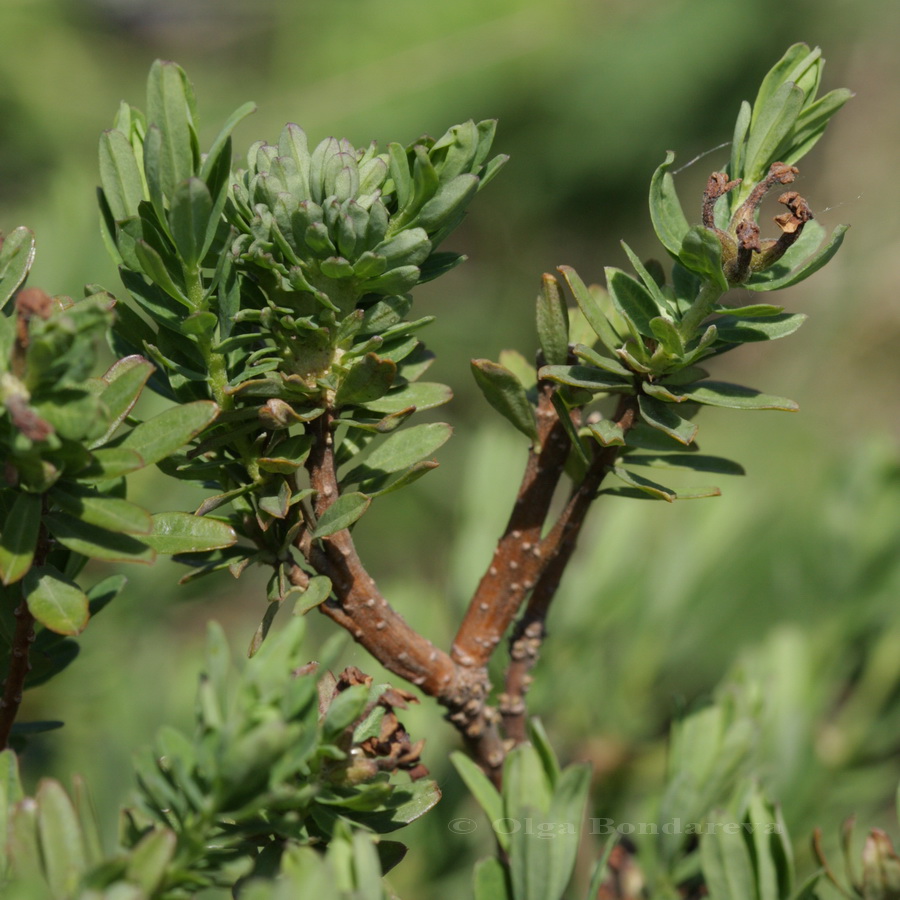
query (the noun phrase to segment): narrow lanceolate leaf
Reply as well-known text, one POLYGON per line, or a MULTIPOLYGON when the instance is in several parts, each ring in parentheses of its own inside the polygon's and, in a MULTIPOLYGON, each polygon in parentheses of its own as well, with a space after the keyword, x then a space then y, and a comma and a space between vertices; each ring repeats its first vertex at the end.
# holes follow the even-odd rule
POLYGON ((32 565, 40 528, 41 514, 41 495, 18 492, 5 521, 0 524, 0 581, 6 586, 19 580, 28 572, 32 565))
POLYGON ((615 466, 612 470, 617 477, 630 487, 634 488, 657 498, 672 502, 677 498, 677 493, 673 490, 636 474, 628 470, 621 466, 615 466))
POLYGON ((360 404, 367 410, 383 414, 395 414, 412 408, 420 411, 434 408, 449 402, 452 398, 452 391, 448 386, 437 383, 425 382, 415 382, 393 390, 377 400, 360 404))
POLYGON ((360 492, 351 492, 342 495, 321 515, 316 527, 311 536, 314 539, 324 538, 349 527, 357 521, 367 510, 371 502, 371 498, 360 492))
POLYGON ((642 284, 621 270, 607 266, 606 273, 608 291, 615 307, 621 315, 629 321, 640 334, 649 337, 654 337, 650 322, 667 310, 658 307, 652 296, 642 284))
POLYGON ((475 864, 473 880, 474 900, 513 900, 508 882, 506 871, 498 859, 494 857, 489 857, 480 860, 475 864))
POLYGON ((684 353, 684 344, 680 333, 673 319, 667 315, 654 317, 650 322, 650 328, 655 338, 669 355, 676 358, 682 357, 684 353))
POLYGON ((652 428, 657 429, 682 444, 687 445, 693 441, 698 429, 697 425, 681 417, 671 405, 643 395, 639 395, 638 402, 642 420, 652 428))
POLYGON ((103 133, 100 140, 99 159, 100 176, 104 195, 115 220, 119 221, 138 215, 138 204, 144 199, 142 177, 129 139, 121 130, 113 129, 103 133))
POLYGON ((731 343, 740 343, 780 339, 795 332, 808 317, 803 314, 794 314, 785 313, 764 318, 725 316, 717 321, 717 335, 719 339, 731 343))
POLYGON ((315 576, 309 580, 308 586, 298 597, 293 610, 293 615, 303 615, 329 598, 332 588, 332 584, 329 578, 325 576, 315 576))
POLYGON ((644 453, 627 456, 628 465, 642 465, 657 468, 686 468, 701 472, 732 475, 744 475, 745 471, 741 465, 725 458, 691 453, 679 453, 649 454, 644 453))
POLYGON ((150 244, 143 240, 138 240, 134 246, 135 255, 144 273, 169 296, 189 309, 193 309, 191 302, 182 290, 176 285, 161 256, 150 244))
POLYGON ((537 299, 537 329, 540 343, 546 363, 552 365, 564 365, 568 360, 568 311, 558 280, 550 274, 544 274, 542 280, 542 290, 537 299))
POLYGON ((633 387, 630 381, 606 371, 586 366, 576 365, 572 366, 545 366, 539 370, 539 377, 592 392, 633 392, 633 387))
POLYGON ((669 301, 661 290, 660 285, 653 276, 647 267, 626 243, 622 240, 621 244, 645 288, 651 295, 655 304, 660 310, 664 310, 668 309, 670 305, 669 301))
POLYGON ((678 257, 684 267, 713 283, 724 292, 728 287, 722 265, 722 245, 714 232, 702 226, 693 226, 685 235, 678 257))
POLYGON ((168 512, 152 515, 152 532, 141 539, 159 554, 174 554, 204 552, 231 546, 236 542, 237 536, 233 528, 226 523, 218 520, 182 512, 168 512))
POLYGON ((140 454, 133 450, 112 447, 110 448, 101 448, 92 452, 92 460, 88 469, 79 473, 79 479, 84 481, 95 482, 118 478, 131 473, 145 467, 147 463, 140 454))
POLYGON ((174 407, 137 426, 116 449, 135 451, 142 459, 144 465, 151 465, 170 455, 192 439, 215 419, 219 411, 218 406, 212 401, 200 400, 174 407))
MULTIPOLYGON (((757 894, 751 858, 741 829, 738 833, 712 832, 703 836, 700 849, 701 863, 704 878, 709 889, 710 897, 714 900, 756 900, 757 894)), ((721 817, 728 815, 722 810, 721 817)))
POLYGON ((622 346, 622 340, 617 333, 601 308, 597 299, 591 292, 574 269, 568 266, 561 266, 557 268, 565 279, 574 297, 579 308, 590 326, 600 339, 604 346, 612 350, 622 346))
POLYGON ((160 828, 147 833, 130 852, 126 872, 129 882, 139 885, 147 896, 151 896, 162 882, 167 872, 177 845, 177 838, 171 830, 160 828))
POLYGON ((146 543, 136 537, 107 530, 84 522, 64 512, 45 516, 46 525, 53 536, 65 547, 84 556, 109 561, 127 561, 149 563, 154 561, 156 554, 146 543))
POLYGON ((37 819, 39 842, 51 897, 72 896, 87 865, 87 850, 77 813, 68 795, 59 782, 49 779, 45 779, 40 782, 35 798, 37 809, 37 819))
POLYGON ((755 107, 746 149, 744 174, 751 184, 762 179, 771 164, 780 158, 779 153, 782 143, 794 127, 804 102, 804 91, 796 85, 789 82, 782 84, 760 111, 755 107))
POLYGON ((213 206, 213 201, 208 188, 202 179, 194 177, 177 184, 172 198, 168 216, 171 235, 185 267, 190 270, 195 270, 200 263, 213 206))
POLYGON ((89 617, 89 598, 73 583, 52 566, 41 566, 31 570, 24 581, 25 597, 30 612, 41 625, 58 634, 73 635, 80 633, 86 627, 89 617))
POLYGON ((184 74, 176 64, 158 60, 153 63, 148 79, 147 100, 147 123, 158 127, 161 137, 160 172, 161 190, 165 196, 171 198, 177 185, 193 175, 193 156, 191 142, 189 118, 189 107, 184 74))
POLYGON ((100 397, 108 414, 106 432, 95 442, 93 446, 100 446, 110 439, 132 409, 148 379, 154 370, 153 364, 140 355, 132 355, 119 360, 108 370, 103 379, 107 386, 101 391, 100 397))
POLYGON ((841 245, 849 225, 840 225, 835 228, 830 239, 824 244, 805 262, 792 271, 780 277, 774 277, 764 280, 765 273, 753 276, 746 286, 752 290, 759 291, 776 290, 792 286, 809 277, 829 262, 841 245))
POLYGON ((364 357, 356 362, 341 382, 335 396, 335 406, 339 407, 348 404, 366 403, 381 398, 388 392, 396 377, 397 365, 392 360, 380 358, 376 353, 369 353, 364 357))
POLYGON ((616 423, 608 419, 604 419, 599 422, 589 425, 589 429, 598 442, 604 447, 613 446, 625 446, 624 429, 616 423))
POLYGON ((672 389, 683 400, 688 400, 706 405, 740 409, 772 409, 788 411, 796 411, 800 407, 793 401, 786 398, 764 394, 754 389, 730 383, 709 381, 704 381, 696 384, 682 386, 672 389))
POLYGON ((375 447, 363 463, 341 480, 345 483, 355 482, 382 474, 399 472, 430 457, 448 440, 452 433, 452 427, 444 423, 428 423, 394 432, 375 447))
POLYGON ((650 208, 652 224, 660 241, 672 256, 679 257, 684 238, 689 229, 689 225, 683 211, 674 186, 674 181, 669 170, 675 158, 674 152, 669 151, 663 164, 658 167, 651 180, 650 193, 650 208))
POLYGON ((34 260, 35 250, 35 241, 33 233, 27 228, 21 225, 5 236, 0 252, 0 310, 2 310, 26 277, 34 260))
MULTIPOLYGON (((469 758, 459 751, 453 751, 450 757, 451 761, 468 789, 482 808, 489 822, 496 822, 503 818, 503 802, 500 794, 495 786, 484 773, 482 769, 469 758)), ((497 838, 504 850, 508 849, 508 836, 505 831, 497 831, 497 838)))
POLYGON ((537 427, 533 408, 528 398, 524 387, 514 374, 504 367, 485 359, 477 359, 470 362, 476 382, 490 405, 495 409, 520 431, 535 442, 537 439, 537 427))
POLYGON ((67 513, 84 522, 108 530, 127 534, 146 535, 152 531, 151 515, 139 506, 123 499, 92 494, 76 490, 66 490, 57 486, 50 493, 50 497, 55 504, 67 513))
POLYGON ((562 829, 551 843, 550 861, 546 897, 562 897, 571 878, 575 864, 579 841, 579 826, 582 822, 591 780, 591 766, 586 763, 572 765, 563 770, 554 789, 548 819, 554 822, 574 823, 576 827, 572 829, 562 829))

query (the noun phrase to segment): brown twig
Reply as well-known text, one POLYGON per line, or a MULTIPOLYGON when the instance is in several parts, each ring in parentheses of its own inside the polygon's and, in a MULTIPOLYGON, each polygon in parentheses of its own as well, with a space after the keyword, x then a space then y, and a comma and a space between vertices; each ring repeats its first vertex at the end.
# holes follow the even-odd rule
MULTIPOLYGON (((21 705, 27 676, 32 667, 29 657, 31 645, 35 638, 34 630, 35 620, 30 611, 23 593, 23 597, 14 611, 15 625, 11 646, 8 672, 3 684, 3 691, 0 700, 0 750, 6 749, 9 745, 10 734, 21 705)), ((39 566, 45 563, 49 550, 49 537, 42 523, 39 530, 33 565, 39 566)))
POLYGON ((513 620, 525 597, 534 587, 546 563, 541 551, 541 533, 569 451, 569 441, 552 404, 553 385, 541 382, 537 414, 540 445, 531 447, 524 475, 507 525, 497 545, 490 564, 474 593, 453 643, 452 656, 460 665, 472 668, 484 667, 513 620))
MULTIPOLYGON (((456 679, 456 667, 450 657, 410 627, 381 594, 359 558, 349 531, 344 529, 317 542, 309 542, 303 547, 313 568, 331 579, 336 599, 321 605, 322 611, 339 624, 391 671, 419 687, 430 696, 441 696, 456 679)), ((326 412, 313 423, 316 438, 307 463, 312 488, 316 491, 315 512, 320 517, 338 497, 338 484, 335 470, 330 413, 326 412)))
MULTIPOLYGON (((620 448, 612 446, 598 449, 582 481, 573 491, 566 506, 553 528, 541 543, 541 551, 546 560, 546 565, 534 588, 524 613, 516 625, 510 639, 510 664, 507 670, 504 693, 500 696, 499 707, 507 739, 515 744, 527 741, 525 697, 531 682, 531 672, 538 660, 541 646, 546 634, 546 618, 564 573, 573 554, 588 511, 605 476, 615 461, 620 448)), ((623 396, 615 415, 616 424, 626 431, 637 421, 633 398, 623 396)))

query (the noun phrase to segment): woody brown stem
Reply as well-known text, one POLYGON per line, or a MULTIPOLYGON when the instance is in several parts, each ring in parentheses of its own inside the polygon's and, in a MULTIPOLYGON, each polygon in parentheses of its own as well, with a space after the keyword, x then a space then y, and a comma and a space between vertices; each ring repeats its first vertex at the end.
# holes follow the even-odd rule
MULTIPOLYGON (((344 529, 319 541, 300 545, 315 570, 331 579, 335 598, 321 605, 320 610, 344 628, 389 670, 421 688, 425 693, 440 698, 453 691, 458 680, 457 667, 449 656, 409 626, 382 595, 360 560, 349 530, 344 529)), ((307 464, 312 487, 316 491, 315 512, 319 517, 338 497, 339 493, 334 461, 330 411, 311 423, 316 437, 307 464)))
POLYGON ((494 552, 491 562, 474 593, 453 643, 452 656, 462 666, 473 668, 484 667, 513 620, 525 597, 534 587, 545 565, 541 547, 541 534, 554 492, 561 477, 569 449, 569 441, 552 404, 552 385, 541 382, 537 415, 540 444, 531 446, 525 471, 510 518, 494 552))
MULTIPOLYGON (((507 739, 516 744, 527 741, 525 698, 531 682, 531 672, 538 660, 541 646, 546 633, 546 618, 566 568, 573 554, 588 511, 605 476, 615 461, 619 448, 611 445, 598 451, 582 481, 572 493, 567 504, 554 527, 541 544, 542 553, 548 561, 532 593, 525 611, 516 626, 510 639, 510 664, 507 670, 504 692, 501 696, 499 706, 507 739)), ((626 432, 634 425, 636 418, 633 398, 623 396, 615 416, 616 423, 626 432)))
MULTIPOLYGON (((9 666, 0 698, 0 750, 7 749, 13 725, 20 709, 27 676, 31 669, 29 654, 35 636, 34 632, 35 620, 28 607, 23 590, 23 597, 14 611, 15 624, 10 653, 9 666)), ((49 549, 49 536, 41 523, 33 565, 38 566, 45 564, 49 549)))

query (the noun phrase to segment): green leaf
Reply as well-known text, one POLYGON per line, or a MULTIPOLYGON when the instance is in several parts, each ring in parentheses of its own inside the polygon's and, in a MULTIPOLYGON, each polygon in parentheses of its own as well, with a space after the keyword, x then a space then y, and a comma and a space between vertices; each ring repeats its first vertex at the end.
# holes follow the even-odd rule
POLYGON ((788 82, 780 86, 760 109, 755 105, 746 147, 743 176, 752 184, 763 179, 772 163, 778 160, 783 143, 794 127, 804 103, 804 91, 796 85, 788 82))
POLYGON ((89 598, 73 583, 52 566, 40 566, 31 570, 26 577, 24 583, 25 596, 29 611, 39 623, 49 630, 61 635, 77 635, 87 626, 89 618, 89 598))
POLYGON ((621 466, 614 466, 612 470, 617 477, 630 487, 634 488, 657 498, 672 502, 676 499, 677 495, 675 491, 662 485, 631 472, 621 466))
POLYGON ((33 233, 27 228, 20 226, 4 237, 0 249, 0 311, 2 311, 15 292, 26 278, 34 260, 35 250, 35 241, 33 233))
POLYGON ((590 424, 589 428, 591 432, 600 444, 605 447, 612 446, 621 446, 625 445, 624 429, 616 423, 607 419, 603 419, 599 422, 590 424))
POLYGON ((325 576, 313 576, 305 589, 297 598, 293 611, 293 615, 303 615, 327 600, 332 590, 331 580, 325 576))
POLYGON ((745 475, 745 469, 737 463, 721 457, 687 453, 653 454, 631 454, 627 458, 628 465, 643 465, 656 468, 688 468, 696 471, 730 475, 745 475))
POLYGON ((434 408, 448 402, 452 399, 452 392, 448 386, 437 383, 423 382, 415 382, 395 389, 377 400, 361 404, 364 409, 381 414, 394 414, 412 408, 421 411, 434 408))
POLYGON ((311 536, 313 540, 323 538, 350 527, 365 513, 371 502, 371 498, 360 492, 351 492, 341 495, 320 517, 316 527, 311 536))
MULTIPOLYGON (((697 435, 698 426, 681 417, 669 404, 641 395, 638 399, 638 406, 641 412, 641 417, 647 425, 660 431, 682 444, 690 444, 697 435)), ((628 439, 626 443, 632 443, 628 439)))
POLYGON ((717 305, 712 308, 711 312, 729 316, 744 318, 759 317, 769 317, 776 316, 784 312, 784 308, 779 306, 768 304, 751 304, 751 305, 740 307, 730 307, 723 305, 717 305))
POLYGON ((582 763, 568 766, 560 775, 553 792, 548 818, 550 822, 559 823, 560 829, 551 841, 543 841, 550 844, 548 883, 545 894, 549 898, 562 897, 571 878, 575 865, 580 837, 581 825, 590 788, 591 774, 591 764, 582 763))
POLYGON ((83 833, 74 806, 62 786, 55 780, 45 779, 40 782, 35 796, 39 842, 48 885, 53 897, 72 897, 87 864, 86 850, 83 833))
POLYGON ((567 363, 569 339, 568 330, 568 311, 558 280, 550 274, 544 274, 542 280, 542 290, 537 299, 537 328, 540 344, 546 363, 552 365, 563 365, 567 363))
POLYGON ((490 405, 502 415, 515 427, 533 441, 538 439, 537 426, 532 405, 528 399, 525 387, 509 369, 485 359, 471 360, 472 372, 479 387, 490 405))
POLYGON ((9 585, 23 578, 32 566, 40 528, 42 503, 40 495, 17 491, 13 502, 3 522, 0 534, 0 579, 3 585, 9 585))
POLYGON ((213 201, 208 187, 202 179, 194 177, 177 184, 172 198, 168 216, 171 235, 181 258, 182 263, 187 270, 196 270, 201 260, 213 210, 213 201))
POLYGON ((571 366, 544 366, 539 371, 539 377, 592 392, 620 392, 633 393, 632 383, 612 373, 591 367, 576 365, 571 366))
POLYGON ((396 378, 397 366, 393 361, 379 357, 376 353, 368 353, 351 367, 340 383, 336 393, 334 403, 336 407, 352 404, 361 404, 376 400, 386 395, 396 378))
POLYGON ((807 315, 783 313, 762 319, 733 316, 725 316, 717 321, 717 338, 728 343, 743 343, 779 339, 794 333, 806 321, 807 315))
POLYGON ((362 824, 373 829, 381 835, 398 829, 420 818, 436 805, 441 798, 441 790, 432 779, 420 779, 410 784, 402 785, 402 791, 395 788, 390 800, 388 810, 365 814, 359 813, 354 817, 362 824))
POLYGON ((236 542, 237 536, 233 528, 225 522, 216 519, 198 516, 183 512, 166 512, 152 515, 152 532, 141 539, 159 554, 172 554, 204 552, 231 546, 236 542))
POLYGON ((676 391, 681 400, 689 400, 706 405, 749 410, 774 409, 788 411, 796 411, 800 407, 793 401, 786 398, 764 394, 754 389, 730 383, 711 381, 704 381, 700 383, 678 387, 676 391))
MULTIPOLYGON (((145 466, 153 464, 170 455, 188 442, 214 421, 220 409, 213 401, 199 400, 168 409, 151 419, 135 427, 126 437, 117 449, 134 451, 141 457, 145 466)), ((95 456, 99 456, 101 451, 96 451, 95 456)))
MULTIPOLYGON (((453 751, 450 755, 450 759, 464 783, 481 807, 490 823, 496 822, 503 818, 503 802, 499 792, 480 767, 464 754, 458 751, 453 751)), ((498 841, 504 850, 508 850, 509 843, 507 834, 499 830, 496 835, 498 841)))
POLYGON ((156 554, 146 543, 132 536, 111 531, 88 524, 64 513, 45 516, 45 521, 49 530, 58 541, 69 549, 84 556, 110 561, 127 561, 149 563, 154 561, 156 554))
POLYGON ((129 853, 126 871, 128 881, 137 884, 149 896, 153 895, 166 877, 177 846, 177 836, 169 829, 158 828, 148 832, 129 853))
MULTIPOLYGON (((622 240, 621 245, 646 289, 650 294, 655 305, 661 310, 668 310, 671 304, 661 289, 660 284, 653 276, 647 267, 627 244, 622 240)), ((651 260, 650 265, 660 265, 651 260)))
POLYGON ((650 293, 636 280, 620 269, 608 267, 605 270, 609 294, 617 311, 641 334, 648 337, 654 337, 654 332, 650 325, 651 320, 666 312, 665 308, 659 308, 650 293))
POLYGON ((786 274, 776 277, 777 271, 776 267, 761 273, 755 274, 745 286, 750 290, 759 291, 777 290, 793 286, 809 277, 829 262, 841 245, 849 225, 840 225, 835 228, 830 239, 824 244, 808 259, 802 264, 786 274), (766 277, 768 273, 773 273, 771 277, 766 277))
POLYGON ((100 446, 111 438, 135 404, 143 388, 154 369, 154 365, 141 356, 134 355, 118 360, 102 378, 106 386, 100 393, 100 398, 108 414, 108 425, 104 434, 91 445, 100 446))
POLYGON ((722 263, 722 246, 715 232, 705 227, 697 225, 690 228, 685 235, 678 256, 679 261, 684 267, 716 285, 723 292, 729 288, 724 273, 722 263))
MULTIPOLYGON (((742 828, 733 833, 715 831, 703 835, 700 844, 701 865, 705 881, 709 890, 710 900, 757 900, 756 886, 752 862, 748 848, 741 833, 742 828)), ((727 821, 728 816, 726 812, 720 810, 719 820, 727 821)))
POLYGON ((600 339, 604 346, 612 350, 621 346, 622 340, 613 327, 594 296, 574 269, 568 266, 561 266, 557 269, 563 276, 571 291, 580 310, 590 326, 600 339))
POLYGON ((157 125, 161 138, 160 171, 160 188, 163 195, 169 199, 173 198, 177 185, 194 175, 194 164, 189 117, 189 102, 185 76, 180 67, 171 62, 156 60, 151 66, 147 88, 147 127, 157 125))
POLYGON ((92 452, 92 461, 88 469, 78 473, 80 480, 92 482, 119 478, 145 467, 148 463, 134 450, 115 448, 102 448, 92 452))
POLYGON ((193 310, 193 305, 180 287, 176 285, 159 252, 155 249, 145 240, 138 240, 134 246, 134 252, 143 271, 150 279, 168 295, 189 309, 193 310))
POLYGON ((513 900, 506 870, 500 861, 495 857, 489 857, 478 861, 475 865, 474 872, 474 900, 513 900))
POLYGON ((580 343, 575 345, 574 350, 575 355, 586 362, 603 370, 625 378, 631 379, 634 373, 632 372, 615 359, 605 356, 586 346, 580 343))
POLYGON ((667 354, 674 358, 681 358, 684 353, 684 344, 680 333, 672 318, 666 315, 653 318, 649 324, 653 335, 659 342, 667 354))
POLYGON ((151 515, 138 505, 122 499, 71 489, 57 485, 50 491, 50 498, 63 510, 81 521, 108 530, 127 534, 148 535, 152 529, 151 515))
POLYGON ((394 432, 376 446, 361 465, 355 468, 341 479, 341 484, 354 483, 385 473, 399 472, 428 458, 448 440, 452 433, 452 427, 444 423, 427 423, 394 432))
POLYGON ((690 227, 684 214, 674 186, 674 180, 669 170, 676 155, 669 151, 663 164, 658 167, 651 179, 650 194, 650 210, 652 224, 660 241, 672 256, 679 258, 684 239, 690 227))
POLYGON ((121 130, 111 129, 101 134, 99 150, 99 166, 101 182, 106 201, 115 220, 119 221, 138 215, 138 205, 144 198, 143 180, 130 140, 121 130))

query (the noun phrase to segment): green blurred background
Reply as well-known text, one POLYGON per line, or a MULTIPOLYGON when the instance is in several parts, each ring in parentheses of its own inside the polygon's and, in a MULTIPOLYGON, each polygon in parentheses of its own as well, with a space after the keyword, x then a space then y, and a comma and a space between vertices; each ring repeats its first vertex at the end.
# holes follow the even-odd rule
MULTIPOLYGON (((382 500, 358 530, 362 552, 387 595, 413 623, 445 647, 508 511, 525 445, 491 413, 473 387, 466 361, 512 346, 532 354, 533 304, 541 273, 565 262, 598 281, 605 265, 626 266, 620 238, 644 255, 660 256, 645 212, 648 179, 669 148, 682 164, 713 150, 677 177, 683 203, 697 206, 708 172, 724 166, 737 107, 791 42, 802 40, 826 51, 825 89, 846 85, 857 93, 801 168, 799 187, 824 225, 853 224, 837 260, 779 301, 811 317, 798 336, 719 362, 717 374, 799 400, 800 415, 707 410, 700 419, 703 450, 740 459, 749 476, 724 480, 722 499, 672 505, 613 499, 599 504, 553 613, 532 699, 564 759, 591 758, 597 770, 594 816, 646 822, 648 800, 660 785, 671 718, 709 697, 723 677, 754 688, 761 708, 755 764, 802 847, 815 824, 834 837, 846 815, 898 831, 892 805, 900 769, 900 472, 898 461, 900 186, 894 167, 900 132, 900 6, 887 0, 580 0, 425 3, 417 0, 3 0, 0 10, 0 229, 26 224, 38 234, 38 257, 30 283, 78 297, 85 281, 120 286, 101 244, 95 201, 97 139, 122 99, 143 108, 146 72, 157 56, 179 61, 195 84, 206 143, 233 107, 252 98, 260 110, 237 129, 236 148, 276 136, 285 120, 300 123, 311 136, 406 142, 468 118, 500 118, 496 149, 512 157, 446 247, 468 253, 468 263, 418 293, 422 312, 440 314, 426 339, 438 356, 433 378, 450 383, 457 398, 444 413, 458 434, 440 453, 441 468, 414 488, 382 500)), ((130 757, 165 721, 188 728, 207 619, 224 622, 240 655, 263 612, 262 573, 179 587, 177 565, 129 572, 131 589, 86 631, 82 655, 66 675, 28 698, 25 717, 65 718, 67 728, 32 744, 28 776, 85 774, 109 828, 130 787, 130 757)), ((392 879, 404 899, 468 895, 466 861, 491 851, 489 831, 452 835, 446 821, 476 812, 444 759, 457 738, 427 703, 407 717, 412 734, 429 736, 426 759, 445 791, 444 807, 408 832, 414 851, 392 879)), ((192 501, 152 474, 135 487, 153 509, 188 508, 192 501)), ((348 644, 345 662, 376 671, 363 652, 348 644)), ((312 618, 309 655, 331 626, 312 618)))

